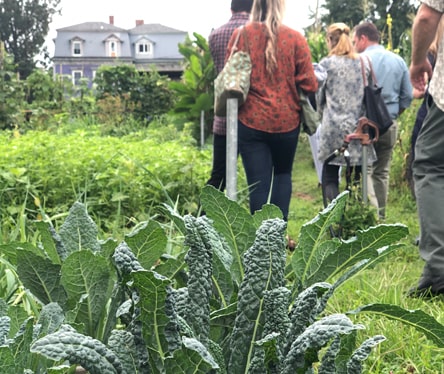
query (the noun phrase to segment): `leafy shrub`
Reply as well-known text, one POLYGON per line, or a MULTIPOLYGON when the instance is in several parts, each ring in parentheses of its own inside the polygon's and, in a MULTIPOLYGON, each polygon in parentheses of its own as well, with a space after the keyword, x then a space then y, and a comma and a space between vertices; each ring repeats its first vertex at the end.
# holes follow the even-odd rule
POLYGON ((196 212, 198 208, 199 192, 208 177, 211 164, 211 152, 197 150, 191 137, 185 133, 180 135, 172 129, 165 126, 164 134, 174 131, 175 137, 168 135, 169 139, 161 137, 162 128, 154 128, 124 136, 120 138, 101 136, 99 127, 80 127, 71 133, 30 131, 22 135, 6 132, 0 134, 2 157, 0 161, 0 213, 3 218, 11 217, 14 221, 7 224, 3 221, 2 231, 6 234, 20 222, 22 215, 33 220, 40 214, 45 214, 49 217, 54 217, 53 223, 57 226, 57 221, 69 208, 69 201, 79 200, 85 203, 92 210, 102 229, 108 232, 117 227, 133 226, 134 222, 145 221, 153 213, 153 207, 157 207, 167 200, 181 212, 196 212))
MULTIPOLYGON (((175 95, 169 88, 169 77, 161 76, 157 71, 144 72, 140 72, 132 65, 121 65, 111 66, 103 65, 98 69, 94 82, 98 100, 106 99, 110 97, 114 98, 120 102, 120 106, 115 107, 113 112, 120 108, 119 117, 123 118, 129 114, 140 122, 149 123, 154 116, 166 113, 172 108, 175 100, 175 95)), ((108 105, 108 109, 113 106, 108 105)), ((102 110, 100 113, 104 114, 102 110)))
POLYGON ((200 129, 201 113, 205 112, 204 124, 206 138, 212 133, 214 94, 214 88, 213 84, 216 74, 212 57, 209 48, 207 40, 197 33, 193 33, 194 40, 187 38, 184 43, 179 44, 179 51, 183 56, 185 60, 184 72, 180 81, 171 81, 170 88, 175 91, 178 99, 173 108, 173 112, 181 117, 187 122, 192 123, 192 135, 196 140, 200 140, 200 129))

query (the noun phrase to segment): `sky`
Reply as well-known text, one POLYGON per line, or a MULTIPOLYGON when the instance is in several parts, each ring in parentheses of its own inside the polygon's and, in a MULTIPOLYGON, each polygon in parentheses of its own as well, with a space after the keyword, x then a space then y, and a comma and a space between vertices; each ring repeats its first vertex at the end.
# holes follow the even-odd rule
MULTIPOLYGON (((145 24, 150 23, 157 23, 183 31, 191 33, 196 32, 207 38, 212 29, 219 26, 228 21, 231 15, 230 8, 231 0, 116 0, 61 0, 60 5, 62 11, 60 15, 55 15, 51 24, 46 44, 49 50, 53 52, 53 40, 56 36, 56 29, 87 22, 102 22, 109 23, 109 16, 114 16, 114 25, 126 29, 134 28, 136 20, 143 20, 145 24)), ((309 19, 310 9, 314 10, 316 6, 316 0, 287 0, 284 23, 300 31, 311 23, 309 19)))

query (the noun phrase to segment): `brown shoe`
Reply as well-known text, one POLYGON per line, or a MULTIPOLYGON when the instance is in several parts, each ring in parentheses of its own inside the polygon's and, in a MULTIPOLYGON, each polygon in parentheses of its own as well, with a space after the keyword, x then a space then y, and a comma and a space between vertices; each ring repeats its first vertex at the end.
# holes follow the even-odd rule
POLYGON ((286 240, 287 238, 287 244, 286 248, 290 251, 294 251, 296 246, 296 242, 287 235, 286 240))

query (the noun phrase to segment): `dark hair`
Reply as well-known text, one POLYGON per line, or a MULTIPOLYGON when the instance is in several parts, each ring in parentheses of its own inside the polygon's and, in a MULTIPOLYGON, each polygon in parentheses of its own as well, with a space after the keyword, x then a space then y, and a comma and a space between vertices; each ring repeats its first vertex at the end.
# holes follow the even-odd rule
POLYGON ((354 34, 359 38, 363 35, 365 35, 370 41, 379 43, 380 41, 380 33, 374 24, 370 22, 365 22, 355 26, 354 30, 354 34))
POLYGON ((253 0, 232 0, 231 3, 231 10, 234 12, 246 12, 250 13, 252 8, 253 0))

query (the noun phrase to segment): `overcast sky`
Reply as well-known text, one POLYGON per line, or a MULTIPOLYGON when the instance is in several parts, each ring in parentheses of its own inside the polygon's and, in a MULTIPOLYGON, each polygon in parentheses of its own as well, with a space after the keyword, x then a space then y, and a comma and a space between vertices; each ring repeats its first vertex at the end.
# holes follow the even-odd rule
MULTIPOLYGON (((53 40, 56 36, 56 29, 70 26, 85 22, 109 22, 109 16, 114 16, 114 25, 128 30, 135 26, 135 20, 142 20, 146 23, 159 23, 163 25, 191 33, 196 32, 207 38, 212 28, 219 26, 227 21, 231 15, 230 8, 231 0, 105 0, 61 0, 62 14, 55 16, 51 25, 47 44, 51 52, 53 48, 53 40)), ((310 9, 315 10, 316 0, 287 0, 285 23, 290 26, 300 31, 311 23, 309 19, 310 9)))

